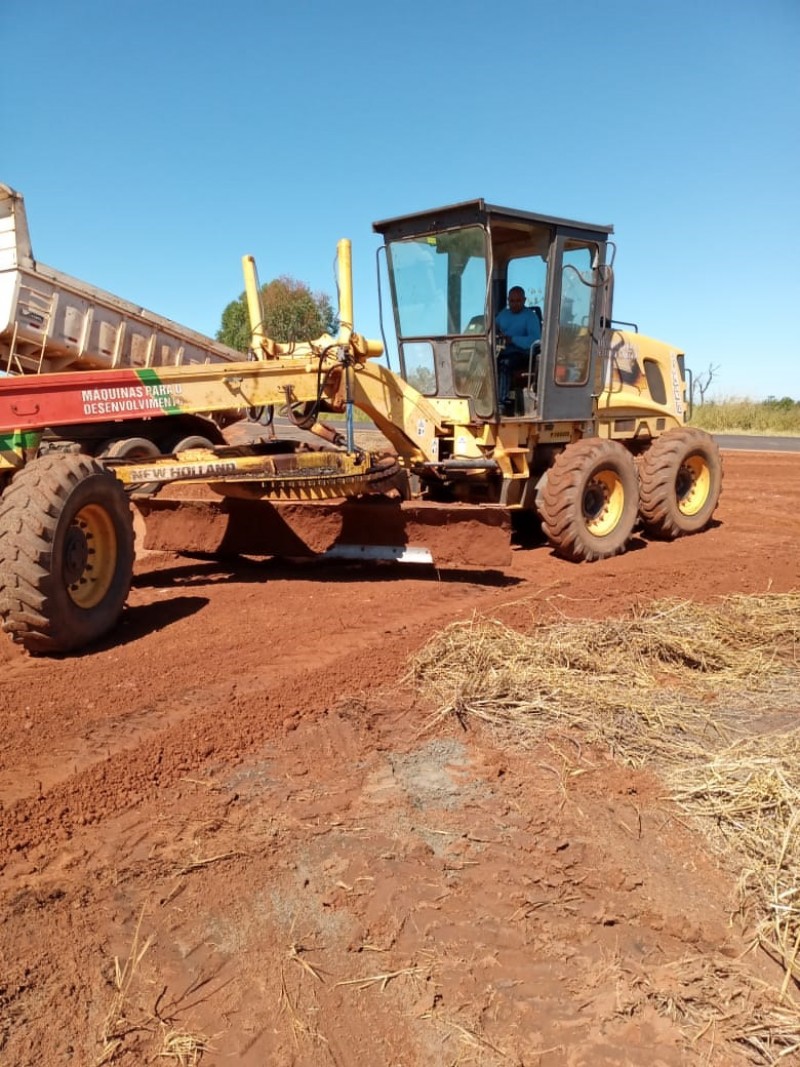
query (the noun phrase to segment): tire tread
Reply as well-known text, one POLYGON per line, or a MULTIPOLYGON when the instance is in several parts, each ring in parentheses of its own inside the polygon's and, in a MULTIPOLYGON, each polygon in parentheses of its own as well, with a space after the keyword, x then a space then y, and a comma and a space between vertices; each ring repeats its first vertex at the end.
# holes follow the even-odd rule
POLYGON ((654 539, 671 540, 700 531, 708 525, 716 508, 721 491, 722 475, 722 462, 718 447, 710 435, 694 427, 676 427, 655 439, 643 456, 639 471, 640 483, 640 513, 645 532, 654 539), (705 504, 695 516, 685 516, 680 512, 675 491, 675 481, 683 460, 694 453, 703 455, 711 472, 712 484, 705 504))
POLYGON ((558 556, 577 562, 590 562, 615 555, 624 551, 633 529, 636 513, 633 503, 626 500, 623 514, 617 531, 601 539, 590 534, 583 518, 581 496, 583 487, 593 472, 608 466, 616 467, 627 487, 629 494, 636 495, 636 476, 633 458, 621 444, 601 438, 585 438, 567 446, 557 457, 547 474, 547 480, 538 502, 544 531, 558 556))
MULTIPOLYGON (((3 630, 32 653, 67 651, 85 642, 81 634, 70 634, 70 627, 59 614, 55 596, 56 582, 51 572, 52 556, 60 516, 69 496, 84 479, 99 475, 105 479, 104 491, 112 508, 124 508, 130 523, 130 514, 123 487, 98 461, 82 454, 58 454, 39 457, 18 471, 0 499, 0 616, 3 630)), ((131 523, 130 544, 124 535, 117 566, 132 571, 133 536, 131 523)), ((131 577, 120 570, 114 600, 123 592, 122 601, 127 595, 131 577)), ((115 616, 119 614, 112 605, 109 611, 115 616)))

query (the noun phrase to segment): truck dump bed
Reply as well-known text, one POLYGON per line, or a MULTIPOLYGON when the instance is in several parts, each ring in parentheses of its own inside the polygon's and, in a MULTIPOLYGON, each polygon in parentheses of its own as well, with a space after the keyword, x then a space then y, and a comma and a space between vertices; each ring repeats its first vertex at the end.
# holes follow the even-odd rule
POLYGON ((7 186, 0 183, 0 374, 19 374, 115 368, 139 368, 241 361, 243 354, 125 300, 33 260, 23 197, 7 186))

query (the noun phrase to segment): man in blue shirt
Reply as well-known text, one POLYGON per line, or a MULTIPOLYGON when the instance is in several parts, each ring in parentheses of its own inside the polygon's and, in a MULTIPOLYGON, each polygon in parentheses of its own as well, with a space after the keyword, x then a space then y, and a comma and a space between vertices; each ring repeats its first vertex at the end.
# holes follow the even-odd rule
POLYGON ((533 343, 541 339, 541 328, 539 319, 533 309, 525 306, 525 293, 521 286, 513 286, 508 293, 508 306, 499 312, 496 318, 496 332, 498 341, 504 345, 498 356, 498 375, 499 401, 502 414, 513 414, 513 402, 511 396, 511 387, 514 374, 521 370, 527 371, 529 365, 530 349, 533 343))

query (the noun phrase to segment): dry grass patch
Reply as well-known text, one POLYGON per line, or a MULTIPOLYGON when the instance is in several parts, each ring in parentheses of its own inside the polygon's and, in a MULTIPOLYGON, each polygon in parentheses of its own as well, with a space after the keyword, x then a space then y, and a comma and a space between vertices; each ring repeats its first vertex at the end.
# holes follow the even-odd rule
POLYGON ((747 916, 755 916, 757 941, 786 969, 782 993, 800 984, 800 830, 800 729, 780 734, 772 733, 736 742, 704 763, 690 764, 670 779, 675 800, 692 816, 701 816, 718 849, 741 858, 742 868, 738 890, 741 911, 747 916))
POLYGON ((454 714, 462 724, 474 717, 501 732, 505 742, 526 745, 559 728, 573 738, 607 747, 616 758, 637 766, 649 765, 664 775, 676 804, 700 822, 713 844, 741 869, 739 904, 743 916, 754 924, 756 941, 784 967, 784 980, 771 1009, 763 1007, 763 991, 740 1012, 713 1001, 715 982, 702 983, 701 1003, 681 1011, 688 1022, 704 1020, 705 1029, 735 1022, 739 1040, 764 1058, 794 1056, 800 1049, 800 1012, 796 1001, 800 979, 800 730, 789 716, 800 709, 800 593, 729 597, 707 606, 679 600, 661 600, 622 619, 568 622, 539 626, 523 634, 493 619, 477 617, 452 625, 429 641, 410 664, 408 679, 438 707, 429 725, 454 714))
POLYGON ((709 746, 733 739, 741 710, 781 706, 797 692, 796 650, 800 639, 800 594, 757 598, 733 597, 714 607, 673 600, 659 601, 625 619, 567 622, 538 627, 524 634, 498 621, 479 617, 453 624, 432 639, 412 661, 408 678, 437 702, 439 715, 474 716, 515 733, 521 742, 556 724, 579 728, 584 739, 607 744, 618 757, 635 764, 651 763, 655 757, 666 763, 708 754, 709 746), (720 712, 722 699, 735 697, 737 716, 720 712))

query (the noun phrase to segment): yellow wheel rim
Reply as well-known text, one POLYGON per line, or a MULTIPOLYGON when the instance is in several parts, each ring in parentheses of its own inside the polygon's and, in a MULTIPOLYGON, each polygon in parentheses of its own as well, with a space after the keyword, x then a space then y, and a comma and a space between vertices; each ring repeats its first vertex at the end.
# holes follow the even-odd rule
POLYGON ((694 516, 701 510, 708 500, 711 483, 711 473, 708 464, 701 455, 693 455, 686 458, 681 465, 676 480, 676 494, 678 510, 685 516, 694 516))
POLYGON ((117 538, 113 522, 107 511, 99 505, 88 505, 76 513, 66 534, 64 549, 64 578, 69 596, 78 607, 89 610, 100 603, 107 594, 114 578, 117 561, 117 538))
POLYGON ((615 530, 619 523, 624 510, 625 494, 623 483, 616 473, 610 469, 596 473, 585 488, 583 500, 583 514, 587 529, 593 536, 600 537, 607 536, 615 530))

